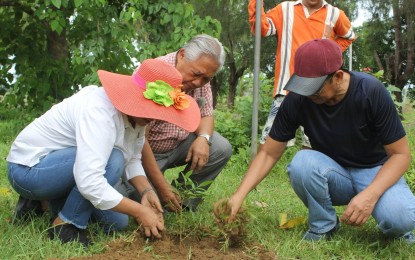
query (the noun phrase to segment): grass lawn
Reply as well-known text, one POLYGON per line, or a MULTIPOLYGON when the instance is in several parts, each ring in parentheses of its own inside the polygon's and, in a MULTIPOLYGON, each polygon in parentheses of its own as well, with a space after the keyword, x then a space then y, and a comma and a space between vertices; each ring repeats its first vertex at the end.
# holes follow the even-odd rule
MULTIPOLYGON (((267 250, 274 251, 279 258, 284 259, 406 259, 415 258, 415 251, 413 246, 409 246, 402 242, 386 238, 375 228, 376 224, 372 218, 364 225, 358 228, 343 225, 331 241, 322 241, 318 243, 305 242, 301 240, 302 234, 307 230, 307 226, 302 224, 290 229, 280 229, 279 216, 284 213, 291 219, 298 217, 307 217, 307 210, 294 193, 289 183, 285 168, 290 159, 295 153, 297 148, 289 148, 281 160, 266 179, 247 197, 246 202, 251 218, 247 225, 248 233, 247 241, 263 245, 267 250)), ((0 155, 2 159, 0 163, 0 222, 0 259, 34 259, 67 258, 81 256, 90 256, 104 251, 108 242, 115 239, 128 239, 130 235, 138 226, 132 221, 129 230, 109 236, 104 235, 94 226, 90 228, 95 244, 85 251, 78 243, 71 243, 62 245, 57 241, 50 241, 47 237, 47 231, 49 220, 48 216, 35 219, 23 225, 15 225, 10 223, 18 196, 11 188, 7 179, 5 158, 8 153, 11 143, 19 131, 34 118, 19 111, 0 109, 0 155)), ((183 213, 184 234, 191 234, 197 232, 203 226, 214 228, 214 220, 212 209, 214 202, 233 193, 243 177, 249 163, 249 149, 233 155, 230 162, 209 189, 205 200, 196 213, 183 213)), ((168 214, 165 219, 165 227, 171 232, 179 232, 179 214, 168 214)), ((407 175, 410 183, 414 183, 415 169, 412 163, 407 175)), ((408 136, 411 144, 412 152, 415 144, 415 134, 414 130, 408 130, 408 136)), ((404 123, 412 123, 415 116, 411 118, 406 118, 404 123)), ((344 207, 337 207, 338 216, 342 214, 344 207)), ((176 173, 171 170, 166 176, 173 178, 176 173)))

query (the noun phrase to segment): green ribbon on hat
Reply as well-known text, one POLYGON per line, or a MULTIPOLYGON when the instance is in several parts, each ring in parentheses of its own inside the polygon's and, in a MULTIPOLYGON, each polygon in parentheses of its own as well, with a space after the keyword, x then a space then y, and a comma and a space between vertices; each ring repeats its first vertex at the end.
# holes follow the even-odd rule
POLYGON ((174 102, 172 98, 169 94, 169 92, 174 90, 175 89, 165 82, 161 80, 157 80, 154 82, 147 82, 146 89, 147 90, 143 92, 145 98, 152 100, 156 103, 168 107, 174 104, 174 102))

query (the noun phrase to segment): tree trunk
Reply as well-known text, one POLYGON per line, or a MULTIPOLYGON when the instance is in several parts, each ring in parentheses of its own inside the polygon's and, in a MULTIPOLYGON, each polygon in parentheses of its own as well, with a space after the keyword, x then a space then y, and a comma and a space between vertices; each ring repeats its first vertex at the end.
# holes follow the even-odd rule
POLYGON ((217 98, 219 90, 217 79, 216 75, 215 78, 214 76, 210 82, 212 92, 213 104, 213 108, 215 108, 217 103, 217 98))
POLYGON ((68 57, 68 51, 66 35, 66 29, 64 28, 60 35, 56 32, 52 31, 49 25, 50 24, 45 25, 48 27, 47 34, 47 45, 48 53, 56 60, 64 59, 68 57))
POLYGON ((227 54, 229 66, 229 77, 228 81, 229 85, 229 91, 227 101, 227 106, 231 109, 234 105, 236 94, 236 88, 238 84, 239 80, 242 76, 244 72, 248 67, 248 66, 245 61, 244 59, 244 61, 240 68, 237 68, 234 56, 233 42, 230 36, 228 36, 229 48, 229 50, 227 54))
POLYGON ((236 66, 233 51, 233 42, 229 35, 228 36, 228 42, 229 50, 227 53, 229 68, 229 77, 228 81, 229 85, 229 91, 227 99, 227 105, 230 109, 231 108, 235 105, 234 104, 236 93, 236 83, 235 85, 236 79, 236 66))
POLYGON ((397 86, 397 84, 399 77, 401 65, 401 55, 402 41, 401 28, 402 26, 401 21, 401 17, 399 8, 399 4, 397 0, 393 0, 392 2, 393 18, 393 25, 395 36, 395 52, 394 59, 393 70, 392 74, 393 76, 392 80, 394 85, 397 86))
POLYGON ((373 53, 374 58, 377 65, 379 69, 380 70, 384 70, 385 72, 383 65, 379 56, 376 50, 374 50, 373 53))
POLYGON ((401 90, 402 89, 414 73, 414 63, 415 55, 414 38, 415 34, 414 27, 414 16, 412 12, 414 10, 407 12, 406 19, 407 30, 406 37, 407 38, 406 43, 407 52, 406 59, 405 64, 406 62, 406 67, 400 75, 397 85, 402 86, 401 90))
MULTIPOLYGON (((402 90, 408 81, 411 77, 414 70, 414 39, 413 16, 413 10, 408 11, 403 8, 407 8, 405 4, 399 5, 399 1, 395 0, 392 3, 393 17, 395 36, 395 49, 392 84, 393 84, 398 88, 402 90), (403 37, 403 32, 405 32, 405 37, 403 37)), ((395 93, 396 98, 398 101, 402 101, 402 97, 401 93, 395 93)))
POLYGON ((50 86, 50 92, 51 96, 56 100, 54 101, 59 101, 65 98, 65 93, 68 89, 71 83, 67 79, 67 74, 68 66, 67 62, 69 57, 67 41, 66 32, 65 27, 60 34, 51 30, 49 23, 46 23, 47 29, 47 49, 52 61, 58 69, 59 67, 61 71, 55 71, 54 69, 49 78, 50 86))

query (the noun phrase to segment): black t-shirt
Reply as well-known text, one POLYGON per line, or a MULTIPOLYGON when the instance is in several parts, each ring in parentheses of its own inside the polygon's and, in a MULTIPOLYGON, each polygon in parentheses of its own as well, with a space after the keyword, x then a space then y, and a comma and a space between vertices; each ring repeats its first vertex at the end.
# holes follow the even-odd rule
POLYGON ((383 146, 393 143, 406 135, 392 99, 389 93, 381 82, 369 74, 357 72, 351 72, 349 87, 345 96, 338 104, 331 106, 324 104, 319 105, 314 103, 306 97, 291 92, 286 96, 279 109, 269 134, 272 139, 283 142, 287 142, 295 136, 295 131, 300 125, 304 127, 304 132, 309 138, 312 148, 327 155, 344 167, 366 168, 381 165, 388 159, 383 146))

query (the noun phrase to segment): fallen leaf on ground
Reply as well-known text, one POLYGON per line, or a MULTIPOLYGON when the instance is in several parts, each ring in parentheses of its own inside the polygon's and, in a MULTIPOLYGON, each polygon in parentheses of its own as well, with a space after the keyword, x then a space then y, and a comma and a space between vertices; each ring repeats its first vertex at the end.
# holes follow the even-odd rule
POLYGON ((301 225, 305 224, 307 219, 304 217, 299 217, 292 219, 288 220, 287 215, 286 213, 281 213, 280 216, 279 228, 282 229, 290 229, 295 227, 301 225))

